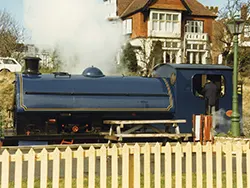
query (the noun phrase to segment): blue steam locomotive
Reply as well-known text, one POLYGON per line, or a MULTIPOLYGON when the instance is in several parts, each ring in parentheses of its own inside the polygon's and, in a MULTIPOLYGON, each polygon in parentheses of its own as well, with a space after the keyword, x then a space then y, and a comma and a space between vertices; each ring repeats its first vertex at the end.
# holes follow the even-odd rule
POLYGON ((147 120, 156 119, 160 120, 167 119, 185 119, 187 123, 180 125, 180 131, 183 133, 192 133, 192 114, 205 114, 206 110, 206 103, 203 97, 200 97, 201 90, 207 79, 214 79, 221 90, 221 94, 216 106, 217 110, 221 109, 228 110, 232 108, 231 104, 232 94, 232 68, 220 65, 201 65, 179 64, 162 64, 155 67, 151 78, 146 77, 106 76, 96 67, 90 67, 83 71, 82 75, 72 75, 66 72, 57 72, 50 74, 43 74, 39 73, 39 58, 33 57, 27 57, 25 60, 25 68, 24 72, 20 74, 16 74, 15 87, 15 96, 13 112, 14 124, 14 132, 5 135, 6 140, 50 140, 52 141, 64 139, 100 139, 102 132, 107 132, 109 127, 104 124, 104 120, 147 120))

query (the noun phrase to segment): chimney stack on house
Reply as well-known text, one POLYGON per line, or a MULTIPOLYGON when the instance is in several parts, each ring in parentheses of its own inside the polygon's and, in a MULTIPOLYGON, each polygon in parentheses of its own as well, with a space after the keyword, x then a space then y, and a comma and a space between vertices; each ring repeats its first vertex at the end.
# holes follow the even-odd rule
POLYGON ((248 12, 248 7, 245 3, 241 8, 241 17, 243 20, 247 20, 248 12))
POLYGON ((211 6, 206 6, 206 8, 213 12, 217 15, 219 11, 218 7, 216 6, 217 7, 211 6))

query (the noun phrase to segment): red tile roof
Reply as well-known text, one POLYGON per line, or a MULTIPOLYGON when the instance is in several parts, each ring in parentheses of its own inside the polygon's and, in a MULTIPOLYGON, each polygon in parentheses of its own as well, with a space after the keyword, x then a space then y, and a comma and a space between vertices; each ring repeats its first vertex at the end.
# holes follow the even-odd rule
POLYGON ((187 9, 184 4, 180 1, 182 0, 159 0, 157 1, 156 1, 149 6, 149 8, 162 9, 175 10, 186 11, 187 9))
POLYGON ((126 9, 134 0, 117 0, 118 11, 118 15, 121 15, 126 9))
POLYGON ((196 0, 180 0, 181 3, 176 3, 176 0, 165 0, 165 4, 164 1, 160 1, 162 2, 157 4, 158 0, 118 0, 118 15, 121 17, 125 17, 137 12, 141 10, 145 7, 150 8, 160 9, 177 10, 184 11, 188 10, 191 11, 191 15, 202 16, 207 16, 216 17, 216 14, 212 11, 208 9, 196 0))
POLYGON ((121 15, 121 17, 126 16, 139 10, 143 8, 147 4, 149 0, 133 0, 131 3, 125 10, 121 15))
POLYGON ((209 16, 216 17, 216 14, 212 11, 206 8, 206 7, 196 0, 184 0, 187 5, 191 11, 192 13, 192 15, 201 16, 209 16))

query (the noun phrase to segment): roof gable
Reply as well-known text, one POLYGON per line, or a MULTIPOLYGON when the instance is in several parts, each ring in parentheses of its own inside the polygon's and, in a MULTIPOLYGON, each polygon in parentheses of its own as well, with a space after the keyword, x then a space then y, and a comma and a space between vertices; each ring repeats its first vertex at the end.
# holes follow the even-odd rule
POLYGON ((207 8, 202 4, 196 0, 183 0, 183 1, 186 5, 187 6, 188 6, 191 12, 191 15, 200 16, 204 16, 217 17, 217 15, 212 11, 207 8))
POLYGON ((140 10, 146 6, 150 1, 151 0, 132 0, 132 2, 130 4, 124 11, 121 15, 121 17, 124 17, 129 15, 140 10))
POLYGON ((157 0, 156 2, 152 3, 149 7, 149 8, 160 9, 175 10, 186 11, 187 9, 183 4, 181 0, 157 0))
POLYGON ((119 17, 126 9, 134 0, 117 0, 118 13, 119 17))
POLYGON ((147 7, 148 8, 161 9, 174 10, 185 11, 189 11, 191 15, 200 16, 205 16, 216 17, 215 13, 208 9, 196 0, 118 0, 118 15, 121 17, 126 17, 135 13, 147 7))

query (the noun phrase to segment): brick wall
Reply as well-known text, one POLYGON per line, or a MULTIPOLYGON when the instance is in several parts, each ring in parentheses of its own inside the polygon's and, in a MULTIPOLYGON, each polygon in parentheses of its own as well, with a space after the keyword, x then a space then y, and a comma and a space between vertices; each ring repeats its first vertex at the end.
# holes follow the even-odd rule
POLYGON ((140 13, 137 13, 130 17, 131 19, 132 17, 132 33, 131 38, 146 37, 147 37, 148 24, 147 23, 149 22, 145 21, 144 22, 144 17, 143 13, 139 12, 140 13))

